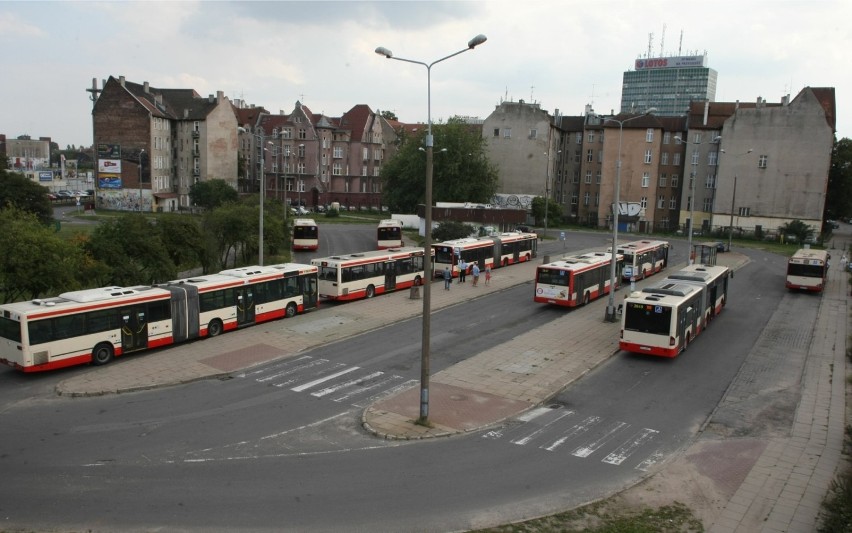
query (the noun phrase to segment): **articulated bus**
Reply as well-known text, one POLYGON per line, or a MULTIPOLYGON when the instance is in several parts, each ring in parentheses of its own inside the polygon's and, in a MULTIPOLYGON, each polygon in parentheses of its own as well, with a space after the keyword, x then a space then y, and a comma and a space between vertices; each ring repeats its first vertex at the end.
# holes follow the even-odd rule
POLYGON ((632 279, 643 279, 666 268, 668 261, 669 244, 667 241, 641 240, 619 245, 616 252, 624 257, 623 278, 628 281, 632 279))
POLYGON ((461 258, 469 265, 476 261, 483 272, 486 267, 496 268, 530 260, 537 255, 538 236, 532 233, 508 232, 486 237, 456 239, 432 245, 435 256, 435 275, 439 276, 447 266, 451 269, 453 277, 457 277, 459 273, 458 263, 461 258))
MULTIPOLYGON (((591 252, 580 255, 571 256, 543 265, 538 266, 536 271, 534 301, 568 307, 584 305, 597 298, 610 292, 611 284, 612 254, 608 252, 591 252)), ((616 289, 621 278, 621 271, 623 267, 623 258, 616 255, 616 289)))
POLYGON ((791 290, 801 290, 815 292, 822 292, 825 286, 830 256, 826 250, 804 249, 798 249, 788 261, 786 279, 786 287, 791 290))
POLYGON ((402 221, 394 219, 386 219, 379 222, 377 229, 377 245, 378 249, 398 248, 403 246, 402 231, 403 225, 402 221))
POLYGON ((314 251, 318 249, 318 226, 313 219, 301 219, 295 219, 294 223, 292 247, 293 250, 307 250, 314 251))
POLYGON ((623 303, 620 348, 627 351, 673 358, 686 349, 689 344, 726 305, 730 270, 723 266, 691 265, 654 284, 628 296, 623 303))
POLYGON ((317 268, 309 265, 283 264, 227 270, 220 273, 172 281, 161 285, 128 287, 108 287, 68 292, 55 297, 0 305, 0 362, 26 372, 37 372, 91 362, 96 365, 108 364, 114 357, 203 337, 212 337, 226 331, 302 312, 317 306, 317 268))
POLYGON ((372 297, 376 295, 423 284, 425 262, 424 248, 412 247, 397 248, 313 259, 311 263, 319 269, 319 296, 331 300, 346 301, 372 297))

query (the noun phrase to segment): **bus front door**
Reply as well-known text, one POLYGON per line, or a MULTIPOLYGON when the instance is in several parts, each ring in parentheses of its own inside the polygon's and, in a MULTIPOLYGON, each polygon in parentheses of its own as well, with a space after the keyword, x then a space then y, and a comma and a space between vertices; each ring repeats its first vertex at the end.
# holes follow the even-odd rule
POLYGON ((313 309, 317 307, 318 297, 318 283, 316 278, 312 276, 306 276, 302 278, 303 285, 302 289, 303 293, 303 307, 305 310, 309 309, 313 309))
POLYGON ((385 282, 384 284, 385 292, 391 292, 396 290, 396 263, 393 261, 389 261, 385 263, 385 282))
POLYGON ((253 289, 250 287, 243 287, 235 289, 235 294, 237 314, 237 326, 251 325, 255 323, 255 316, 256 312, 255 303, 253 299, 253 289))
POLYGON ((121 309, 121 315, 122 319, 121 336, 122 353, 126 353, 147 348, 148 338, 148 332, 147 311, 145 305, 121 309))

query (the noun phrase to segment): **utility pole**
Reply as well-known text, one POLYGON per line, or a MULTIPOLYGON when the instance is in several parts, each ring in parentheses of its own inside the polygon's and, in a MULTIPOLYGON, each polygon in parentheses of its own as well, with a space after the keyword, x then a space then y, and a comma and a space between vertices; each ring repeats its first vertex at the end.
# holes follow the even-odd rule
POLYGON ((92 156, 93 169, 92 172, 93 179, 92 192, 93 190, 92 199, 93 214, 97 203, 97 173, 98 169, 97 150, 95 135, 95 124, 94 107, 97 101, 99 94, 103 90, 99 90, 97 86, 97 78, 92 78, 92 87, 85 90, 90 93, 89 99, 92 101, 93 108, 92 113, 92 127, 93 133, 92 156))

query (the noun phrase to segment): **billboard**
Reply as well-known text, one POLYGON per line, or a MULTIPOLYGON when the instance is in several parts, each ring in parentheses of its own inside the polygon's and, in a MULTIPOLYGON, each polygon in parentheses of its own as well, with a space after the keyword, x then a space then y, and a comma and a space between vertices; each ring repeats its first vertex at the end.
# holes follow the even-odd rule
POLYGON ((99 174, 101 173, 114 174, 121 174, 121 159, 98 159, 98 170, 99 174))
POLYGON ((676 68, 701 67, 705 67, 705 56, 678 56, 662 58, 653 58, 637 59, 635 62, 635 70, 644 70, 662 68, 676 68))
POLYGON ((119 174, 107 174, 99 173, 98 178, 98 189, 122 189, 122 183, 121 178, 119 174))
POLYGON ((53 172, 51 171, 42 171, 40 172, 39 173, 39 182, 52 182, 53 180, 53 172))
POLYGON ((97 159, 121 159, 121 146, 117 144, 99 143, 97 146, 97 159))

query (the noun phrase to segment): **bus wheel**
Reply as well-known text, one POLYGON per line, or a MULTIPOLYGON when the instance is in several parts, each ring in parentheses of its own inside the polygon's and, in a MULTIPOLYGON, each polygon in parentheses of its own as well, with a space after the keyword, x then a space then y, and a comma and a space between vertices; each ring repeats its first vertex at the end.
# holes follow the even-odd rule
POLYGON ((422 284, 422 279, 420 276, 416 276, 414 280, 414 285, 417 286, 421 286, 422 284))
POLYGON ((208 325, 207 332, 209 337, 213 337, 217 336, 222 333, 223 329, 223 323, 218 319, 213 319, 208 325))
POLYGON ((287 304, 285 311, 285 315, 287 318, 291 318, 297 314, 297 308, 296 304, 291 302, 291 303, 287 304))
POLYGON ((366 298, 372 298, 375 294, 375 289, 373 285, 369 285, 366 290, 366 298))
POLYGON ((502 262, 502 266, 504 267, 508 266, 508 259, 504 258, 502 262))
POLYGON ((112 345, 108 343, 101 343, 96 345, 92 353, 92 364, 96 366, 104 365, 112 361, 114 355, 114 351, 112 345))
POLYGON ((590 301, 590 294, 588 293, 586 293, 584 297, 583 304, 584 306, 588 304, 590 301))

